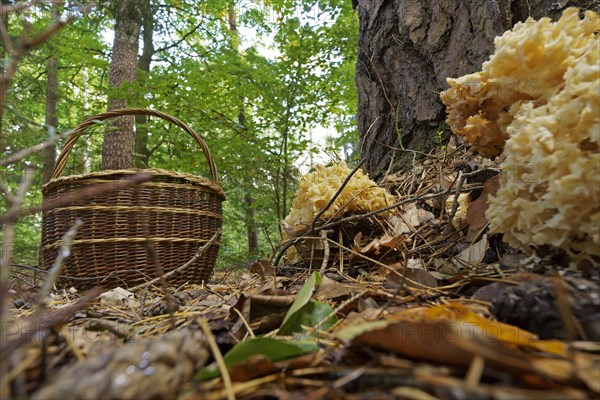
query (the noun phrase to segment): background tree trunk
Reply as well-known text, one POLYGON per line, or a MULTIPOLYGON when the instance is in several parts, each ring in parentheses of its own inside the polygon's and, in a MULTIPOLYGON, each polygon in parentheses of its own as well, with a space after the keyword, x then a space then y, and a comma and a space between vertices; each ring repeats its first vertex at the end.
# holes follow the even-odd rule
POLYGON ((367 159, 366 168, 373 177, 381 177, 388 171, 406 167, 413 159, 413 151, 429 152, 439 140, 437 133, 444 128, 445 110, 439 98, 439 92, 447 88, 446 78, 460 76, 480 70, 482 64, 493 51, 493 38, 529 16, 537 19, 543 16, 557 17, 569 6, 591 9, 599 8, 592 0, 551 2, 544 0, 467 0, 463 1, 437 0, 357 0, 360 28, 356 81, 358 88, 358 127, 361 140, 361 156, 367 159))
MULTIPOLYGON (((108 102, 108 110, 112 110, 127 107, 126 93, 122 90, 115 90, 125 83, 132 82, 136 79, 137 56, 139 43, 138 37, 141 23, 141 14, 136 0, 120 0, 116 2, 115 32, 109 77, 109 86, 111 90, 108 102)), ((104 138, 102 156, 102 169, 127 169, 133 166, 134 121, 132 116, 114 118, 108 126, 104 138)))
MULTIPOLYGON (((6 93, 0 93, 0 139, 2 139, 2 133, 4 108, 5 104, 3 100, 6 98, 6 93)), ((5 73, 5 63, 0 61, 0 79, 2 80, 0 83, 0 90, 8 91, 8 85, 4 83, 5 73)), ((8 32, 8 13, 0 16, 0 23, 5 31, 8 32)), ((3 44, 0 48, 0 60, 7 60, 7 50, 3 44)), ((1 0, 0 4, 5 5, 10 4, 9 0, 1 0)), ((0 140, 0 151, 4 151, 4 143, 0 140)))
MULTIPOLYGON (((56 129, 58 123, 57 112, 58 82, 58 64, 56 58, 53 57, 49 58, 47 64, 46 107, 45 124, 49 127, 46 129, 56 129)), ((52 145, 43 150, 43 168, 42 175, 44 184, 48 182, 51 179, 55 163, 56 153, 56 145, 52 145)))
MULTIPOLYGON (((243 185, 246 192, 244 196, 245 216, 245 220, 248 248, 248 254, 255 256, 258 254, 259 250, 258 229, 257 231, 255 211, 253 204, 254 202, 249 190, 253 183, 252 180, 244 175, 243 181, 243 185)), ((229 28, 232 34, 232 48, 239 54, 239 33, 237 28, 235 4, 232 4, 228 11, 228 16, 229 28)), ((238 124, 244 129, 246 129, 246 122, 245 103, 246 99, 240 94, 240 104, 238 116, 238 124)))
MULTIPOLYGON (((145 74, 149 74, 152 58, 155 52, 153 38, 154 28, 153 11, 149 0, 143 0, 141 3, 142 12, 143 42, 143 48, 142 53, 139 58, 137 68, 145 74)), ((139 115, 135 117, 136 128, 135 139, 135 152, 134 157, 136 167, 143 168, 148 168, 150 153, 148 145, 149 128, 146 126, 148 119, 147 115, 139 115)))
MULTIPOLYGON (((57 110, 58 90, 58 60, 52 55, 47 62, 46 104, 45 115, 45 124, 49 127, 53 127, 48 129, 56 129, 58 124, 57 110)), ((56 146, 53 145, 46 148, 43 152, 43 168, 42 172, 43 184, 47 183, 52 177, 56 156, 56 146)), ((62 6, 62 2, 57 1, 52 4, 51 13, 52 20, 57 20, 59 17, 59 7, 62 6)))

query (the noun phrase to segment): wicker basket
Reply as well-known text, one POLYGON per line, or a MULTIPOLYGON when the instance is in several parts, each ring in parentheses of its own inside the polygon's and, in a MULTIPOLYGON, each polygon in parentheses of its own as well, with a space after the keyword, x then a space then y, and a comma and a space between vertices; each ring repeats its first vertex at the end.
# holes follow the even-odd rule
MULTIPOLYGON (((58 158, 51 181, 43 187, 44 201, 49 201, 93 185, 118 181, 140 172, 153 174, 150 181, 105 193, 90 199, 48 210, 43 213, 42 234, 42 260, 45 270, 52 266, 62 243, 62 237, 73 225, 77 217, 84 221, 73 241, 71 256, 66 260, 59 284, 85 288, 97 285, 108 287, 129 287, 149 281, 157 276, 157 270, 165 274, 181 266, 193 258, 199 248, 210 240, 222 225, 222 202, 225 197, 217 178, 217 172, 214 160, 204 141, 185 123, 165 113, 146 109, 120 109, 90 117, 78 125, 66 142, 58 158), (144 115, 160 117, 176 125, 192 136, 203 152, 210 167, 212 181, 201 177, 157 169, 108 170, 82 175, 61 177, 72 147, 84 131, 98 121, 125 115, 144 115)), ((170 284, 199 283, 208 279, 212 274, 220 244, 219 236, 192 265, 168 278, 170 284)))

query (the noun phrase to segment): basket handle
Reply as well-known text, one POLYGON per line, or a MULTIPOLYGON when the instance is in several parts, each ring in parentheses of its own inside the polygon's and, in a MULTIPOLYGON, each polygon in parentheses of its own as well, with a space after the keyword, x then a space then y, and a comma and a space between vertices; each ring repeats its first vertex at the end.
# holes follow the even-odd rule
POLYGON ((146 115, 159 117, 173 123, 185 131, 195 140, 202 150, 208 162, 213 182, 218 183, 217 169, 212 155, 203 139, 197 134, 186 124, 182 121, 172 116, 162 112, 150 109, 136 108, 128 108, 124 109, 118 109, 98 114, 87 118, 76 127, 73 132, 67 139, 58 157, 53 173, 52 178, 57 178, 61 176, 66 165, 68 157, 75 143, 85 130, 99 121, 115 117, 131 115, 146 115))

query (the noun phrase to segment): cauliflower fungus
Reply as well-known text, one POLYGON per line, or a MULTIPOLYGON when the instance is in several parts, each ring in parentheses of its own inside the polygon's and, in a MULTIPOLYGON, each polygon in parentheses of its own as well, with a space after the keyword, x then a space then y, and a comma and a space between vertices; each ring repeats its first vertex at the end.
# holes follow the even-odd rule
MULTIPOLYGON (((293 202, 291 211, 284 221, 285 224, 293 226, 310 224, 316 214, 324 208, 342 184, 351 171, 344 162, 327 167, 317 164, 314 171, 302 177, 296 196, 293 202)), ((386 190, 380 187, 359 169, 352 177, 331 206, 321 215, 320 219, 328 219, 348 211, 365 212, 372 211, 383 208, 394 203, 394 197, 386 190)))
MULTIPOLYGON (((282 239, 286 240, 296 236, 306 231, 316 215, 326 206, 340 187, 351 171, 344 162, 327 167, 316 165, 314 171, 302 177, 290 212, 283 222, 282 239)), ((342 191, 329 208, 323 212, 319 219, 325 220, 336 217, 341 217, 348 212, 366 212, 378 210, 394 203, 396 199, 385 189, 380 187, 359 169, 351 178, 342 191)), ((287 256, 290 261, 298 261, 301 257, 298 248, 306 254, 306 248, 316 247, 320 245, 311 240, 306 240, 297 244, 287 252, 287 256)), ((311 249, 307 254, 312 254, 311 249)))
POLYGON ((456 79, 447 79, 451 88, 441 94, 442 101, 447 105, 447 121, 453 132, 465 137, 475 151, 487 156, 494 156, 504 151, 505 159, 501 165, 503 177, 496 197, 491 198, 487 215, 491 229, 504 233, 504 239, 510 244, 526 248, 547 245, 564 250, 577 263, 590 256, 600 257, 600 52, 598 36, 600 21, 597 12, 586 11, 584 20, 580 20, 577 8, 568 8, 556 23, 544 18, 536 22, 531 19, 518 25, 495 40, 496 53, 483 65, 482 71, 456 79))

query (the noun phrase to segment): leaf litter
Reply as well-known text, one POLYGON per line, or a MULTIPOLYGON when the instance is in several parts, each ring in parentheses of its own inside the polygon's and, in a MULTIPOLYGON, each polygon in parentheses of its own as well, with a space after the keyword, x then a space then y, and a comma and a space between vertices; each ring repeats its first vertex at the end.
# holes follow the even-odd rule
POLYGON ((586 399, 600 396, 600 292, 597 273, 574 269, 556 257, 528 256, 502 242, 499 236, 487 231, 486 200, 497 188, 497 165, 451 143, 443 152, 433 154, 407 172, 386 176, 384 184, 402 203, 384 215, 368 212, 337 213, 334 219, 316 220, 312 226, 294 231, 285 250, 285 241, 272 258, 249 263, 247 270, 218 270, 208 284, 170 288, 157 284, 127 292, 127 287, 79 293, 75 290, 54 289, 42 317, 36 316, 35 288, 15 284, 8 323, 2 343, 2 397, 115 399, 162 398, 196 399, 245 398, 354 398, 453 399, 476 398, 505 399, 586 399), (294 245, 301 260, 286 260, 285 251, 294 245))

